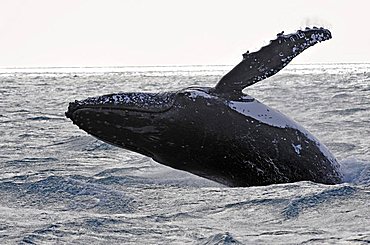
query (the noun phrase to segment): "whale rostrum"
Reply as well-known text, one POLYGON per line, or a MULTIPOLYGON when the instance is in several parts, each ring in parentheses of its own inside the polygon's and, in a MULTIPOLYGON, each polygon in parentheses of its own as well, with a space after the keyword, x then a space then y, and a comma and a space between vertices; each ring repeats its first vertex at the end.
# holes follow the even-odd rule
POLYGON ((307 28, 288 35, 281 33, 266 46, 255 52, 244 54, 242 61, 229 72, 213 87, 191 87, 172 92, 146 93, 137 92, 108 94, 70 103, 66 115, 81 129, 97 138, 110 144, 143 154, 162 164, 194 174, 232 187, 263 185, 301 181, 311 181, 327 184, 341 183, 342 178, 337 161, 324 145, 300 125, 278 111, 263 104, 254 98, 243 93, 243 89, 275 74, 285 67, 292 59, 309 47, 331 38, 330 30, 322 28, 307 28))

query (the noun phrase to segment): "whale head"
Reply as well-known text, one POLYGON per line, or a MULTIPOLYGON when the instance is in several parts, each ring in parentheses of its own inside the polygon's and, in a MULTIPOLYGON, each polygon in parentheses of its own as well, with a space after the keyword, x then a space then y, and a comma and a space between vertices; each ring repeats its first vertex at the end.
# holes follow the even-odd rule
POLYGON ((64 114, 75 124, 81 129, 103 141, 126 149, 140 153, 158 160, 165 158, 166 153, 170 151, 184 151, 191 143, 193 137, 191 133, 196 133, 203 130, 209 120, 221 113, 221 110, 215 111, 215 105, 223 104, 224 99, 215 96, 210 88, 188 88, 174 92, 152 93, 139 93, 135 92, 110 94, 96 97, 92 97, 82 100, 69 103, 68 111, 64 114), (196 122, 202 122, 202 125, 196 124, 196 122))

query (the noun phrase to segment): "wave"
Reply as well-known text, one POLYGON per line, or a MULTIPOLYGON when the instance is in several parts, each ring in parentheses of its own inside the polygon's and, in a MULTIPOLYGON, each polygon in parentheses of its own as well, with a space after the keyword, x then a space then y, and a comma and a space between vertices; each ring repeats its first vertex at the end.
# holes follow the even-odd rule
POLYGON ((71 136, 64 140, 59 140, 51 144, 44 146, 47 147, 61 147, 65 150, 72 151, 98 151, 113 150, 117 150, 118 148, 111 145, 98 140, 91 136, 81 135, 77 135, 79 136, 73 135, 75 136, 71 136))
POLYGON ((65 119, 61 117, 57 118, 45 116, 33 116, 35 117, 31 117, 27 118, 27 120, 34 121, 43 121, 58 120, 63 120, 65 119))
POLYGON ((349 186, 339 186, 341 187, 336 187, 317 193, 292 199, 289 203, 284 209, 282 215, 287 219, 295 218, 304 210, 318 206, 318 205, 331 200, 334 198, 340 198, 350 196, 356 193, 357 189, 353 187, 349 186))
POLYGON ((50 157, 27 157, 25 158, 14 160, 7 161, 6 163, 12 165, 18 165, 20 164, 25 165, 32 164, 30 165, 37 163, 47 163, 54 162, 59 160, 58 158, 50 157))
POLYGON ((55 210, 72 210, 76 211, 85 210, 91 210, 98 213, 124 213, 131 212, 133 199, 122 192, 109 189, 101 185, 89 183, 90 178, 79 176, 64 177, 60 176, 51 176, 34 182, 20 183, 10 180, 0 183, 0 191, 3 199, 7 198, 12 203, 20 208, 23 207, 29 208, 30 207, 40 208, 47 206, 55 210))
POLYGON ((196 244, 201 245, 229 245, 233 244, 235 245, 239 245, 243 244, 234 238, 229 232, 224 232, 226 233, 218 233, 207 238, 202 239, 196 244))
POLYGON ((151 159, 147 158, 149 162, 146 164, 149 164, 150 168, 144 172, 138 173, 138 177, 139 176, 146 178, 151 184, 158 185, 172 186, 181 187, 193 187, 197 188, 210 187, 223 187, 223 185, 215 182, 192 174, 184 171, 173 169, 169 167, 160 164, 151 159))
POLYGON ((339 109, 327 111, 325 113, 336 115, 347 116, 355 114, 360 112, 364 112, 369 111, 369 108, 348 108, 346 109, 339 109))
POLYGON ((370 186, 370 162, 353 158, 349 158, 344 160, 340 162, 341 170, 342 174, 343 172, 344 179, 343 179, 345 183, 351 183, 355 184, 360 185, 370 186))

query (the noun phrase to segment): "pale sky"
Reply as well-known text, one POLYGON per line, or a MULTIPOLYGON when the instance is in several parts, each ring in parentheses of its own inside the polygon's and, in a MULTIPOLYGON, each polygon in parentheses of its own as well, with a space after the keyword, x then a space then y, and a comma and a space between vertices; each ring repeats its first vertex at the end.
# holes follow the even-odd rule
POLYGON ((297 64, 308 63, 349 63, 370 62, 370 1, 366 0, 256 0, 252 1, 242 0, 128 0, 0 0, 0 67, 107 66, 176 65, 235 65, 240 61, 244 52, 257 50, 283 30, 288 33, 309 25, 323 26, 331 30, 334 39, 316 45, 303 53, 292 62, 297 64))

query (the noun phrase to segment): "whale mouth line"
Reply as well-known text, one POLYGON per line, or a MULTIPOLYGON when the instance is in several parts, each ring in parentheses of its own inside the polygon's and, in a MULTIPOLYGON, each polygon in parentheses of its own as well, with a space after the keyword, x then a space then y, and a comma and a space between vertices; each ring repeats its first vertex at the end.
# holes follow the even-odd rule
POLYGON ((84 105, 76 106, 74 102, 71 102, 69 106, 67 111, 65 113, 66 117, 71 119, 73 118, 73 114, 79 111, 84 110, 93 110, 96 112, 106 112, 104 113, 118 111, 125 112, 129 112, 148 113, 153 114, 166 112, 166 111, 170 110, 172 106, 170 107, 161 109, 157 108, 153 109, 154 108, 140 108, 138 107, 136 108, 128 106, 120 105, 84 105))

